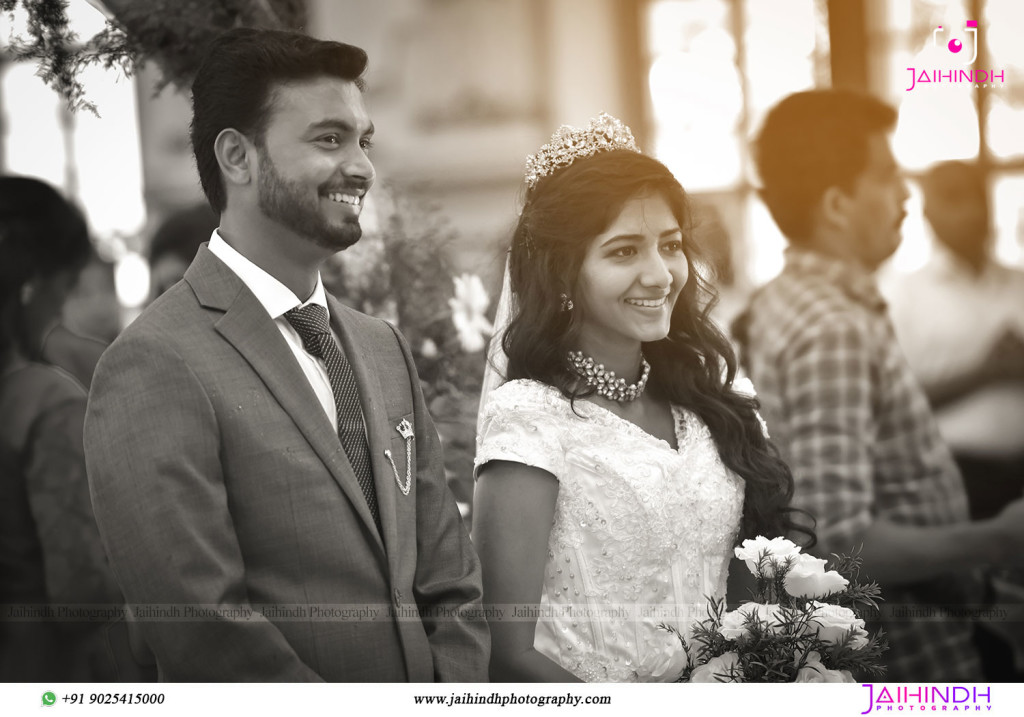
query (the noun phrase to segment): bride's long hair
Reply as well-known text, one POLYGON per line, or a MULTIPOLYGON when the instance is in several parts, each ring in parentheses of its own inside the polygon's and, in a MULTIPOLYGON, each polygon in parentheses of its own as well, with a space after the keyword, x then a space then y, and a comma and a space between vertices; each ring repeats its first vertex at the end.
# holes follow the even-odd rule
POLYGON ((652 157, 626 150, 613 150, 577 160, 569 166, 541 179, 526 195, 524 207, 514 232, 509 257, 510 280, 516 308, 501 342, 508 359, 506 379, 533 379, 557 388, 570 400, 588 397, 594 389, 580 385, 568 368, 566 354, 577 347, 582 323, 581 310, 563 311, 562 295, 576 296, 580 269, 590 242, 610 225, 630 198, 656 193, 665 199, 683 231, 689 275, 674 308, 667 338, 642 345, 651 369, 648 387, 669 401, 694 411, 710 429, 724 464, 745 481, 745 497, 740 539, 803 533, 808 547, 815 542, 813 531, 791 520, 792 474, 764 434, 756 414, 757 400, 732 389, 738 363, 729 342, 709 318, 717 293, 697 271, 698 247, 691 241, 691 216, 685 191, 667 168, 652 157))

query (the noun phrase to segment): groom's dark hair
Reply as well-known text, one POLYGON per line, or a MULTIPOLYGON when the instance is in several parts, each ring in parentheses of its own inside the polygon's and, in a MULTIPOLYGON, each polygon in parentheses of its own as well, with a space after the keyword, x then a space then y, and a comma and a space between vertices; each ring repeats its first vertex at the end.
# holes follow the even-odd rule
POLYGON ((201 62, 192 86, 192 104, 191 141, 202 188, 213 210, 220 214, 226 206, 226 191, 214 150, 215 140, 223 129, 234 128, 260 145, 273 108, 273 91, 278 84, 326 76, 351 81, 363 90, 364 84, 361 78, 367 64, 367 54, 360 48, 339 42, 318 40, 300 33, 261 29, 237 28, 225 32, 213 41, 201 62))

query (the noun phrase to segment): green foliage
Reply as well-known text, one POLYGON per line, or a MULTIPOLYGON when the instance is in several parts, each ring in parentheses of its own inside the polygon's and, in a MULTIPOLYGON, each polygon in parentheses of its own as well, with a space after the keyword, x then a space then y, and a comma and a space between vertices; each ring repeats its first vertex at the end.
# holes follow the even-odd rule
POLYGON ((771 682, 795 682, 801 669, 814 665, 829 671, 848 671, 856 679, 879 678, 886 672, 880 661, 888 646, 883 631, 871 635, 852 627, 835 639, 822 639, 820 618, 814 613, 823 606, 827 608, 848 608, 859 618, 864 618, 864 611, 876 610, 880 592, 875 583, 864 585, 857 583, 861 562, 858 556, 834 556, 829 566, 849 581, 845 589, 814 600, 789 594, 785 587, 785 578, 795 562, 791 557, 777 562, 765 551, 757 560, 755 603, 770 609, 771 620, 763 618, 755 609, 748 610, 743 617, 741 634, 733 637, 733 631, 722 629, 729 616, 722 599, 709 599, 707 618, 692 625, 689 642, 672 626, 661 626, 677 635, 690 656, 691 664, 678 681, 689 681, 697 669, 722 656, 735 654, 737 667, 714 672, 712 676, 716 681, 771 682))
POLYGON ((96 113, 97 109, 87 98, 80 77, 83 68, 98 64, 108 69, 115 68, 128 75, 145 63, 154 62, 163 74, 157 91, 169 84, 187 91, 207 45, 221 32, 239 26, 290 29, 302 28, 306 20, 304 0, 106 0, 105 6, 112 15, 103 31, 83 42, 70 27, 67 14, 68 0, 0 0, 0 12, 12 13, 20 3, 27 16, 26 36, 15 35, 3 54, 9 60, 38 62, 40 78, 61 95, 71 110, 85 109, 96 113))

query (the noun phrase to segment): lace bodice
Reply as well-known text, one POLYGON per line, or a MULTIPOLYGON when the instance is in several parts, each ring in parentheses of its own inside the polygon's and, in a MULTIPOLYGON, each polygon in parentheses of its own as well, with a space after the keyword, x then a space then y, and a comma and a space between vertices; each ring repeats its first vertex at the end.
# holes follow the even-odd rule
POLYGON ((706 596, 724 596, 728 565, 742 515, 743 482, 724 467, 708 429, 695 414, 673 405, 678 450, 598 405, 579 399, 573 409, 559 391, 536 381, 512 381, 493 391, 485 407, 475 465, 498 459, 514 461, 549 471, 560 481, 551 536, 534 648, 586 681, 673 680, 686 664, 677 638, 658 626, 664 622, 684 631, 693 620, 705 618, 706 596))

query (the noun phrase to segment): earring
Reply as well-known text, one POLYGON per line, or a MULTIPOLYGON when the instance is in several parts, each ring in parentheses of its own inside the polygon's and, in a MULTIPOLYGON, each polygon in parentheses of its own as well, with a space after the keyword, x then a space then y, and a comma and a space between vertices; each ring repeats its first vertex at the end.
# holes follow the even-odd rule
POLYGON ((565 312, 573 310, 574 306, 572 301, 567 294, 563 293, 560 295, 561 301, 561 311, 565 312))

